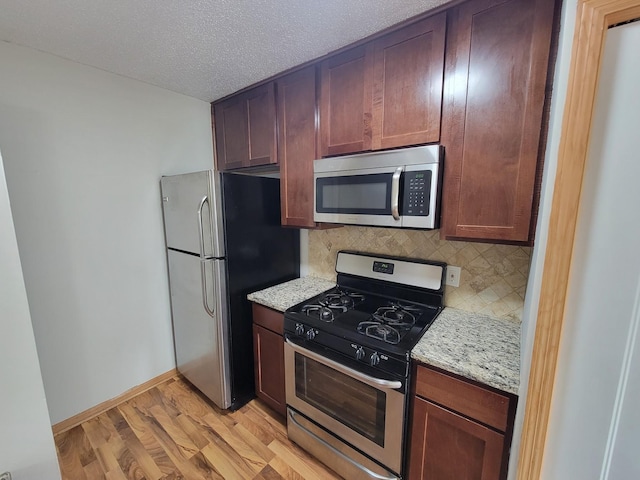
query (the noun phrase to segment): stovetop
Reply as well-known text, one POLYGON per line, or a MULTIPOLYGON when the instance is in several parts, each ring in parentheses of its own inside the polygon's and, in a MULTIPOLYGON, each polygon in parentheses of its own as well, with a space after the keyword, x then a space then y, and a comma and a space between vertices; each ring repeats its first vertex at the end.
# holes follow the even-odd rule
POLYGON ((286 337, 306 346, 315 346, 333 351, 360 362, 367 366, 403 376, 408 374, 410 352, 443 308, 369 294, 342 287, 337 287, 291 308, 285 314, 284 328, 286 337), (354 299, 353 303, 343 304, 344 294, 354 299), (327 310, 331 315, 324 315, 327 310))
POLYGON ((412 259, 375 256, 358 252, 340 251, 336 260, 337 287, 290 308, 285 312, 284 329, 286 339, 327 356, 337 355, 337 359, 345 358, 349 364, 368 369, 382 370, 393 374, 408 376, 410 352, 443 308, 445 263, 412 259))
POLYGON ((343 287, 337 287, 287 310, 290 317, 307 326, 351 338, 362 343, 398 351, 411 350, 423 332, 431 323, 440 310, 436 307, 366 293, 343 287))

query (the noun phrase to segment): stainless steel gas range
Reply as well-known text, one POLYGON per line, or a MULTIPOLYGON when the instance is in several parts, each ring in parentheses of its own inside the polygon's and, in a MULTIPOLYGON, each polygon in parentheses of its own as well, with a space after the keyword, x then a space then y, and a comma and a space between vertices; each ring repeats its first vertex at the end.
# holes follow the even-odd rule
POLYGON ((376 256, 357 252, 340 251, 337 258, 336 269, 338 275, 336 288, 291 308, 285 312, 285 372, 288 434, 290 438, 344 477, 351 479, 403 479, 410 373, 410 352, 443 308, 445 264, 412 259, 376 256))

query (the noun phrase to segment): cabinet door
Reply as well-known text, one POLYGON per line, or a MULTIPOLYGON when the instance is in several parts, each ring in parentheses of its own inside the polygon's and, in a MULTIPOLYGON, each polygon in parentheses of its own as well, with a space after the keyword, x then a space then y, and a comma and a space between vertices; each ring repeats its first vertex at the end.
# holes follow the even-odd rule
POLYGON ((274 86, 273 82, 269 82, 246 93, 246 102, 248 133, 248 157, 247 166, 260 166, 273 164, 277 163, 276 147, 277 143, 276 136, 276 124, 275 101, 274 86))
POLYGON ((373 150, 439 141, 442 100, 446 20, 446 13, 442 13, 401 29, 375 41, 374 79, 372 135, 372 146, 373 150))
POLYGON ((262 166, 277 163, 276 148, 276 123, 274 86, 272 82, 230 98, 213 106, 216 144, 217 164, 218 170, 231 170, 245 167, 262 166))
POLYGON ((445 147, 445 170, 442 228, 443 237, 522 242, 529 239, 543 111, 553 18, 554 0, 478 0, 465 3, 451 10, 449 17, 446 62, 442 141, 445 147))
POLYGON ((230 170, 246 166, 249 157, 248 148, 249 144, 248 137, 248 126, 245 100, 240 95, 228 99, 213 106, 216 145, 217 167, 220 170, 230 170))
POLYGON ((413 418, 411 428, 411 439, 408 476, 409 480, 427 479, 450 480, 468 479, 489 480, 498 480, 501 476, 501 470, 504 441, 503 435, 418 397, 414 397, 413 418))
POLYGON ((259 398, 276 411, 284 416, 286 412, 285 390, 284 379, 284 337, 253 323, 254 362, 256 393, 259 398))
POLYGON ((371 128, 373 76, 373 44, 371 43, 329 58, 321 63, 320 87, 320 121, 321 155, 326 156, 370 150, 372 145, 371 128))
POLYGON ((281 177, 281 225, 303 227, 316 227, 313 219, 314 203, 313 162, 317 157, 316 98, 316 75, 315 65, 276 80, 277 97, 278 137, 278 155, 281 177))

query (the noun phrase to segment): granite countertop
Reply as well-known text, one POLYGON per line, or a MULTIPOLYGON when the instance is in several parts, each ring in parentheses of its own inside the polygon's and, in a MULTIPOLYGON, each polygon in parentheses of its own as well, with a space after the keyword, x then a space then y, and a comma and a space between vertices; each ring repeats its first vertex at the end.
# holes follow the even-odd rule
POLYGON ((323 279, 309 276, 296 279, 280 284, 252 293, 247 296, 248 300, 282 312, 291 307, 334 287, 336 283, 323 279))
POLYGON ((488 316, 447 307, 443 310, 412 351, 412 358, 419 361, 485 384, 510 393, 517 394, 519 386, 520 346, 520 324, 507 320, 496 319, 488 316))
MULTIPOLYGON (((517 394, 519 386, 520 324, 507 320, 496 319, 488 316, 447 307, 441 313, 411 352, 411 357, 416 360, 482 383, 510 393, 517 394)), ((309 276, 296 279, 252 293, 247 296, 248 300, 282 312, 291 307, 334 287, 336 283, 323 279, 309 276)))

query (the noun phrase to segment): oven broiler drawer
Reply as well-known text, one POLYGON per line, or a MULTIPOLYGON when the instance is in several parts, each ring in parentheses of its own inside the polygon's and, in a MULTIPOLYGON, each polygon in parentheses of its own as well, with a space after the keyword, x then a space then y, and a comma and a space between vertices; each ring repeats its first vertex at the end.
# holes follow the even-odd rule
POLYGON ((389 471, 324 430, 295 410, 287 407, 287 430, 288 438, 313 455, 322 462, 339 473, 346 479, 363 480, 400 480, 398 476, 389 471))

